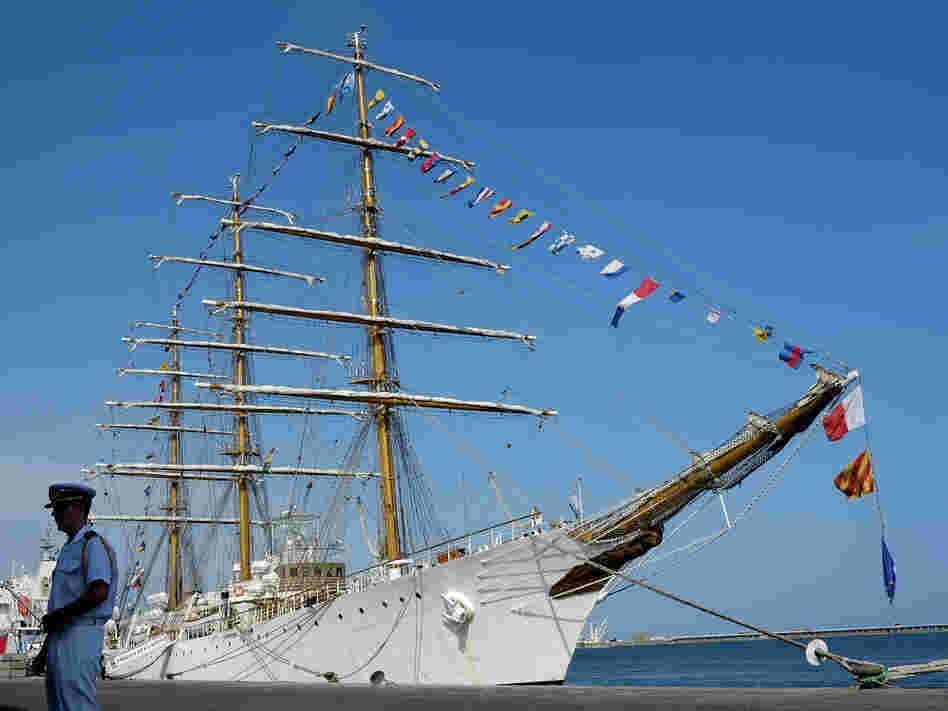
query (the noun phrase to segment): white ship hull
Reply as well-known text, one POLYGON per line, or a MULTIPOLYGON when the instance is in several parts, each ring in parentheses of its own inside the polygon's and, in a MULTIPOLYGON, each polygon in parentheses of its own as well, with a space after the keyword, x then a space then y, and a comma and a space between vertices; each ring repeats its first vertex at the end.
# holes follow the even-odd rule
POLYGON ((598 591, 551 600, 548 589, 579 562, 575 556, 592 557, 609 546, 584 544, 568 537, 562 529, 525 536, 449 562, 417 569, 398 579, 379 583, 359 592, 348 592, 325 604, 302 608, 240 629, 210 632, 207 636, 171 641, 160 638, 112 657, 105 670, 112 677, 269 681, 324 682, 327 675, 345 683, 368 683, 375 672, 382 671, 386 680, 401 684, 487 685, 562 682, 589 613, 598 601, 598 591), (445 619, 444 594, 458 594, 471 603, 473 618, 460 625, 445 619))

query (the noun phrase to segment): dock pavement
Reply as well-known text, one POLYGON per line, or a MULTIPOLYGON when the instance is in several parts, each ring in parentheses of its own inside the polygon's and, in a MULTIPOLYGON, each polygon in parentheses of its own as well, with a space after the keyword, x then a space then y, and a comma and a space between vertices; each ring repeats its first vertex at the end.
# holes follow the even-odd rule
MULTIPOLYGON (((724 689, 672 687, 530 686, 508 687, 359 686, 340 684, 310 684, 284 683, 109 680, 98 683, 98 698, 101 711, 270 711, 324 711, 336 709, 340 711, 442 711, 525 711, 594 710, 599 711, 634 711, 640 709, 692 709, 704 711, 945 711, 948 707, 948 689, 879 689, 863 691, 841 688, 758 689, 724 689)), ((44 680, 39 678, 0 680, 0 711, 46 711, 44 680)))

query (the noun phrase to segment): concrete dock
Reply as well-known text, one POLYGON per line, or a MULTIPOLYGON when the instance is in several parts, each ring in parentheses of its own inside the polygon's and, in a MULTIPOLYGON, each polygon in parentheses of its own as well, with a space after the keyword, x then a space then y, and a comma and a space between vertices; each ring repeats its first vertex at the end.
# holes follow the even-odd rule
MULTIPOLYGON (((537 711, 584 710, 594 707, 598 711, 649 709, 694 709, 702 711, 930 711, 948 710, 948 689, 882 689, 867 691, 834 688, 804 689, 703 689, 672 687, 493 687, 481 688, 386 686, 311 685, 283 683, 152 681, 99 681, 98 698, 102 711, 257 711, 307 711, 344 708, 348 711, 381 711, 387 709, 402 711, 462 710, 521 711, 526 708, 537 711)), ((42 678, 0 680, 0 711, 46 711, 45 687, 42 678)))

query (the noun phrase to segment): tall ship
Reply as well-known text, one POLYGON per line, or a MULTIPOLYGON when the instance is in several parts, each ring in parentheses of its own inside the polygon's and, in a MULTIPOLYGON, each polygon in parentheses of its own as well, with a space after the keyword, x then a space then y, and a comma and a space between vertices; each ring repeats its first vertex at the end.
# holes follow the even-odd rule
POLYGON ((154 265, 216 275, 221 291, 202 300, 208 323, 185 323, 178 307, 194 280, 179 295, 168 321, 136 321, 126 341, 137 359, 119 372, 149 384, 151 398, 106 401, 114 420, 99 425, 105 437, 152 437, 158 448, 135 461, 100 461, 85 473, 101 490, 121 481, 145 487, 147 510, 106 512, 118 497, 96 499, 95 521, 126 527, 131 561, 105 648, 104 674, 112 678, 476 685, 562 683, 590 613, 624 571, 662 544, 667 524, 696 502, 734 488, 783 450, 849 388, 859 374, 814 366, 816 382, 792 402, 767 414, 750 413, 718 447, 690 452, 687 466, 647 489, 634 489, 598 515, 586 516, 581 505, 570 520, 551 520, 537 509, 507 513, 493 525, 450 535, 441 523, 425 470, 411 440, 407 413, 438 417, 441 413, 530 418, 542 423, 558 414, 552 403, 538 407, 503 399, 465 400, 450 392, 416 393, 401 386, 401 370, 430 367, 397 362, 396 346, 403 337, 503 341, 534 347, 535 337, 528 332, 444 323, 393 313, 391 279, 408 262, 474 270, 491 280, 511 269, 497 260, 452 252, 437 241, 415 244, 382 236, 383 193, 377 185, 377 154, 471 172, 475 163, 376 130, 366 75, 436 91, 439 86, 423 77, 367 60, 364 28, 348 37, 347 55, 278 42, 281 52, 345 66, 341 91, 356 108, 353 133, 322 131, 316 123, 253 123, 261 140, 289 140, 272 175, 277 177, 303 141, 331 143, 359 180, 349 208, 361 228, 352 234, 299 224, 293 212, 263 203, 264 188, 249 190, 233 175, 228 194, 174 193, 175 201, 225 211, 208 242, 224 256, 151 254, 154 265), (359 265, 357 274, 319 273, 319 262, 266 258, 283 241, 327 246, 359 265), (299 454, 287 465, 286 448, 269 445, 264 425, 275 420, 298 429, 299 454), (344 534, 346 514, 365 540, 361 566, 344 534), (291 289, 295 285, 326 298, 358 308, 315 304, 291 289), (318 436, 327 465, 303 461, 318 436), (271 490, 279 485, 290 493, 277 505, 271 490), (351 351, 339 344, 356 333, 351 351), (267 299, 268 289, 286 300, 267 299))

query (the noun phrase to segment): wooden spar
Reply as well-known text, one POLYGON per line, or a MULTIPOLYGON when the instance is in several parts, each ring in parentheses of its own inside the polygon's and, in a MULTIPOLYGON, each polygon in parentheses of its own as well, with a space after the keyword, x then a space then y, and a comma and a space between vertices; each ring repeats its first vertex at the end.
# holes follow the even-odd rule
POLYGON ((220 379, 230 379, 224 375, 179 371, 151 369, 120 368, 116 371, 118 376, 123 376, 127 374, 139 374, 154 375, 172 377, 172 376, 197 378, 220 379))
MULTIPOLYGON (((487 268, 501 274, 510 269, 510 265, 500 264, 486 259, 464 256, 438 250, 424 248, 402 243, 388 241, 377 238, 341 234, 294 226, 282 226, 274 223, 243 221, 237 224, 242 228, 283 234, 370 249, 382 252, 396 253, 416 257, 428 258, 448 262, 487 268)), ((231 226, 235 224, 231 219, 221 219, 221 225, 231 226)))
MULTIPOLYGON (((429 157, 435 154, 431 151, 421 151, 372 138, 362 138, 312 129, 306 127, 280 124, 269 124, 255 121, 251 123, 257 131, 257 135, 263 135, 271 131, 275 131, 346 144, 363 148, 381 150, 408 156, 419 157, 429 157)), ((443 154, 439 152, 437 154, 442 161, 459 165, 469 172, 474 170, 475 162, 443 154)))
POLYGON ((661 543, 663 539, 665 520, 676 514, 704 491, 722 486, 719 477, 762 450, 779 451, 796 435, 806 430, 832 400, 838 396, 857 373, 841 377, 818 369, 819 382, 804 395, 787 414, 771 423, 755 415, 751 415, 745 436, 718 449, 695 457, 697 461, 680 476, 637 497, 625 513, 621 508, 600 518, 575 527, 569 532, 570 536, 587 543, 613 540, 616 544, 587 562, 574 567, 553 584, 550 590, 551 597, 565 597, 599 591, 611 580, 601 572, 603 565, 616 571, 661 543))
POLYGON ((176 403, 153 401, 106 401, 105 405, 109 407, 144 407, 174 410, 195 410, 234 413, 232 412, 244 412, 250 414, 291 414, 314 415, 346 415, 358 420, 365 416, 365 413, 349 411, 328 409, 329 410, 270 405, 214 404, 210 403, 176 403))
POLYGON ((188 427, 178 427, 142 424, 96 424, 95 426, 102 430, 144 430, 163 431, 167 432, 174 431, 213 435, 233 436, 233 432, 217 430, 208 430, 200 428, 188 427))
POLYGON ((380 474, 373 472, 348 472, 337 469, 311 468, 301 467, 275 467, 267 468, 262 466, 248 465, 215 465, 211 464, 179 465, 156 463, 118 463, 101 468, 98 473, 109 475, 119 470, 130 471, 155 472, 202 472, 225 473, 285 476, 314 476, 348 478, 377 478, 380 474))
POLYGON ((277 41, 276 44, 284 54, 298 52, 315 55, 336 60, 348 64, 371 69, 416 82, 427 86, 436 92, 440 92, 440 85, 425 79, 419 76, 407 73, 370 62, 360 58, 347 57, 320 50, 307 48, 293 43, 277 41))
POLYGON ((588 542, 605 537, 618 537, 645 526, 649 521, 660 520, 675 513, 703 491, 713 486, 716 479, 766 447, 781 449, 797 434, 806 430, 826 406, 841 393, 847 381, 841 378, 837 382, 824 385, 806 396, 784 416, 773 422, 774 428, 760 430, 745 440, 727 448, 715 456, 703 456, 704 461, 694 465, 683 475, 656 489, 654 493, 640 498, 640 504, 632 511, 614 520, 595 522, 576 531, 576 538, 588 542))
POLYGON ((214 336, 218 336, 218 333, 214 332, 191 328, 182 327, 174 328, 171 326, 164 324, 149 322, 134 322, 134 328, 149 327, 170 330, 174 330, 180 333, 185 332, 214 336))
POLYGON ((522 414, 542 417, 555 416, 559 413, 555 410, 542 410, 519 405, 486 401, 468 401, 436 396, 405 394, 400 392, 372 392, 256 385, 239 386, 224 384, 198 382, 195 387, 221 392, 266 394, 271 395, 320 399, 332 401, 357 402, 389 406, 414 406, 428 408, 503 414, 522 414))
POLYGON ((122 341, 130 344, 133 350, 137 345, 142 344, 196 348, 203 348, 229 350, 240 352, 253 352, 280 355, 326 358, 335 360, 342 365, 352 357, 346 355, 291 349, 278 348, 266 346, 259 346, 242 343, 223 343, 212 341, 181 341, 173 339, 141 338, 123 337, 122 341))
POLYGON ((231 200, 224 200, 207 196, 186 194, 176 192, 171 194, 179 206, 185 200, 201 200, 218 204, 227 205, 239 210, 251 209, 278 214, 286 218, 290 224, 294 224, 296 216, 291 212, 274 208, 264 207, 248 202, 239 202, 231 200))
POLYGON ((183 257, 155 255, 149 255, 150 259, 157 262, 154 268, 157 269, 163 263, 167 261, 194 264, 216 268, 229 269, 235 271, 250 272, 295 278, 305 280, 310 287, 315 282, 326 282, 326 277, 273 269, 236 263, 205 260, 183 257))
POLYGON ((352 323, 371 327, 396 328, 445 334, 478 336, 488 338, 515 340, 531 343, 535 341, 537 337, 514 332, 470 327, 464 327, 414 320, 393 318, 388 316, 371 315, 341 312, 305 309, 293 307, 246 302, 207 300, 201 301, 205 305, 217 309, 232 308, 284 316, 288 316, 334 322, 352 323))
MULTIPOLYGON (((90 513, 89 517, 90 521, 117 521, 176 524, 225 524, 236 525, 240 524, 240 519, 221 519, 190 517, 146 516, 135 516, 105 515, 90 513)), ((249 525, 262 526, 278 525, 276 523, 267 521, 249 520, 249 525)))

